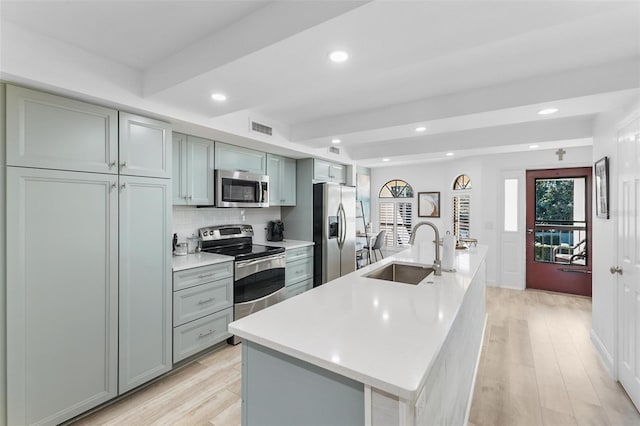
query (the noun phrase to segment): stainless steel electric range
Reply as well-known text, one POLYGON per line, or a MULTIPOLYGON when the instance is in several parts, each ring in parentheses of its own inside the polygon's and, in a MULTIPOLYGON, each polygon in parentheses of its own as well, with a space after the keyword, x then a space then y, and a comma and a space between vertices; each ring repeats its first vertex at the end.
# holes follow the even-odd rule
MULTIPOLYGON (((253 229, 251 225, 242 224, 240 225, 228 225, 200 228, 199 233, 202 240, 201 250, 205 252, 234 256, 234 320, 238 319, 265 308, 285 299, 285 248, 253 244, 253 229)), ((234 336, 229 341, 234 344, 240 343, 240 339, 234 336)))

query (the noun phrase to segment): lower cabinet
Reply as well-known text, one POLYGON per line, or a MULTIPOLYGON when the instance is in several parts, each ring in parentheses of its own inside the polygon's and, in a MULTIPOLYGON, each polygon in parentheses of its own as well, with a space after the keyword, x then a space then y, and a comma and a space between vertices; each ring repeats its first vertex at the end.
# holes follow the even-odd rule
POLYGON ((176 363, 230 337, 228 330, 228 324, 233 321, 233 261, 173 272, 173 362, 176 363))
POLYGON ((118 175, 72 172, 14 167, 7 167, 7 230, 7 239, 11 247, 7 251, 7 425, 38 424, 59 424, 118 395, 118 175))
POLYGON ((313 246, 307 246, 286 250, 286 257, 285 282, 285 292, 286 298, 290 298, 313 288, 313 246))
POLYGON ((120 176, 119 270, 119 392, 124 393, 172 369, 172 333, 171 308, 172 304, 170 235, 171 231, 171 180, 142 177, 120 176))

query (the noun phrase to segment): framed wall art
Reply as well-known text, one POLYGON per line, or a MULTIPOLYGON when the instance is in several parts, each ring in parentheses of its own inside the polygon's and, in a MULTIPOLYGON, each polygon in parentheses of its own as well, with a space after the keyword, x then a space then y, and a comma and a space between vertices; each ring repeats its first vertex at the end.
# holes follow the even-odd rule
POLYGON ((418 217, 440 217, 440 192, 418 192, 418 217))
POLYGON ((596 162, 594 167, 595 181, 595 192, 596 216, 600 218, 609 219, 610 216, 609 211, 609 171, 608 158, 606 156, 596 162))

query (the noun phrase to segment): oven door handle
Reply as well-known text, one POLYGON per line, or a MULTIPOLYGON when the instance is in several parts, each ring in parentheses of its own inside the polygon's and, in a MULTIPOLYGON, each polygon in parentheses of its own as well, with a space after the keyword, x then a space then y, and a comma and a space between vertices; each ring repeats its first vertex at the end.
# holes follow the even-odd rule
POLYGON ((279 254, 263 257, 257 259, 253 259, 244 261, 240 261, 236 262, 236 267, 246 267, 261 263, 266 262, 273 260, 285 259, 285 254, 283 253, 279 253, 279 254))

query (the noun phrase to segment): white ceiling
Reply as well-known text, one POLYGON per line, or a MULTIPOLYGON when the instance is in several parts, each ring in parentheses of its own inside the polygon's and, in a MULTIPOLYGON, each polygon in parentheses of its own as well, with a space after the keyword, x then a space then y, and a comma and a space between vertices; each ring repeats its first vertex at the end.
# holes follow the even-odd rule
POLYGON ((339 137, 348 156, 362 165, 382 165, 381 157, 391 157, 393 163, 439 159, 449 150, 461 155, 524 150, 533 142, 549 147, 589 144, 595 115, 640 101, 640 1, 370 1, 43 1, 0 1, 0 13, 3 25, 0 70, 3 78, 21 80, 100 98, 100 79, 109 80, 110 90, 103 89, 108 100, 270 142, 266 138, 249 134, 245 128, 249 116, 273 125, 278 137, 273 143, 301 149, 326 149, 332 138, 339 137), (346 49, 352 57, 344 64, 332 64, 326 56, 334 49, 346 49), (536 111, 549 105, 561 109, 555 116, 539 116, 536 111), (224 104, 215 104, 208 95, 219 90, 229 97, 224 104), (427 132, 415 133, 416 125, 426 125, 427 132), (41 57, 49 58, 45 65, 37 62, 41 57), (95 58, 103 60, 97 68, 95 58))

